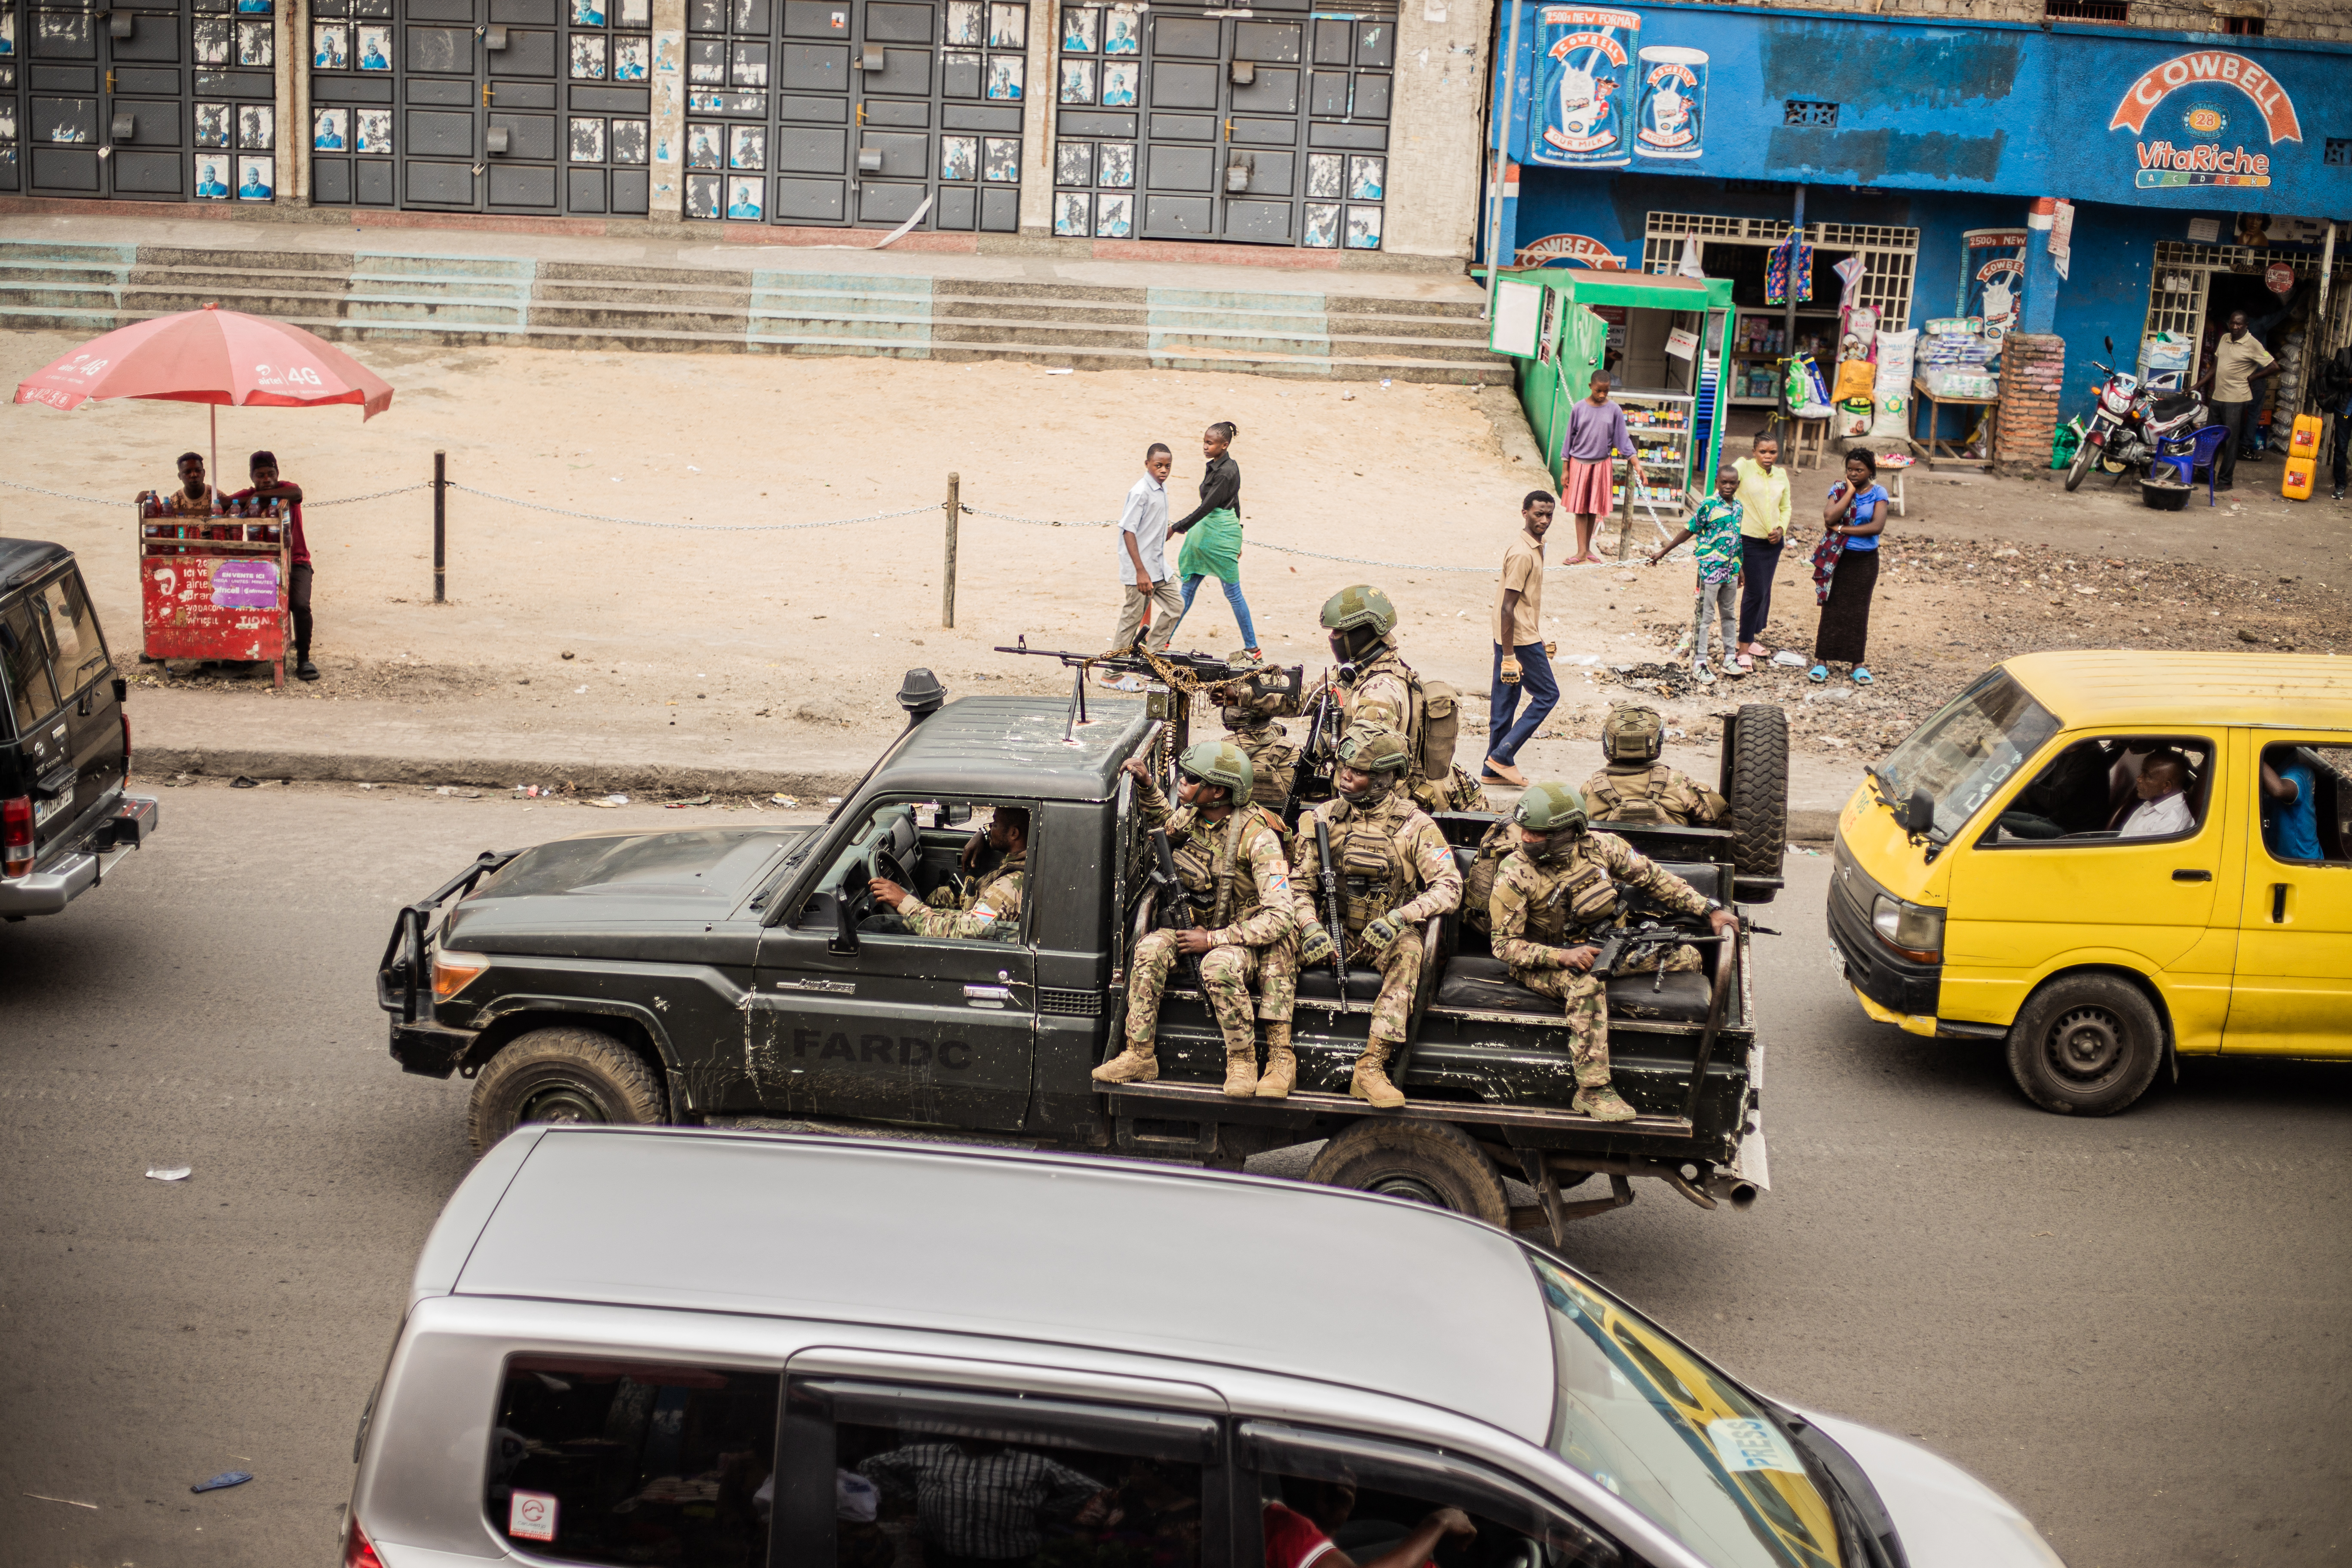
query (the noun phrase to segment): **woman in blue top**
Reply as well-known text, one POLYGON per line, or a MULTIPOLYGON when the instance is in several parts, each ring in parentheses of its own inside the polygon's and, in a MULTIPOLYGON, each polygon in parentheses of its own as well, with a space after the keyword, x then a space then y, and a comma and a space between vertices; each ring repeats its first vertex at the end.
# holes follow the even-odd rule
POLYGON ((1846 479, 1832 489, 1824 510, 1825 535, 1814 553, 1814 577, 1821 612, 1815 647, 1816 663, 1807 674, 1816 683, 1827 681, 1831 663, 1850 664, 1855 684, 1870 685, 1874 679, 1865 663, 1870 609, 1879 566, 1878 550, 1888 494, 1876 481, 1876 459, 1867 450, 1855 450, 1845 457, 1846 479))

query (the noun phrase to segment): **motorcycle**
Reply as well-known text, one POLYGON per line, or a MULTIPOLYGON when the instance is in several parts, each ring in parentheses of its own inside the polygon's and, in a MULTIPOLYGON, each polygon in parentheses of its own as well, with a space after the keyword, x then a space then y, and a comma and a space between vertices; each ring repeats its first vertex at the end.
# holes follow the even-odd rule
MULTIPOLYGON (((2092 361, 2106 378, 2098 390, 2093 419, 2068 467, 2063 487, 2070 492, 2077 489, 2094 463, 2116 477, 2136 469, 2145 474, 2155 458, 2185 455, 2193 449, 2195 434, 2208 423, 2210 414, 2197 391, 2143 384, 2136 375, 2092 361)), ((2112 353, 2112 339, 2104 340, 2112 353)))

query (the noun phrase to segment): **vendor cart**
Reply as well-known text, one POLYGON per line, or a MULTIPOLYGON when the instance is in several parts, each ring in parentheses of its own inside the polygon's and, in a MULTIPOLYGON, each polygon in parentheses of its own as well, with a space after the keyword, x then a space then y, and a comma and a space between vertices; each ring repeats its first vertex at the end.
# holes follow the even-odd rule
POLYGON ((143 500, 137 509, 142 607, 142 652, 150 661, 175 658, 270 663, 274 685, 283 687, 289 623, 289 530, 282 501, 261 516, 153 514, 143 500))

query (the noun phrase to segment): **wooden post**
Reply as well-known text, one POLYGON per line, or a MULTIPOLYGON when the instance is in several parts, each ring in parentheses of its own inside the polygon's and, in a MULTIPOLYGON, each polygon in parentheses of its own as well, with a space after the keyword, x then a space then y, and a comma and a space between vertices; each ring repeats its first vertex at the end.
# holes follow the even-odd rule
POLYGON ((1632 520, 1636 478, 1633 463, 1629 458, 1624 481, 1624 498, 1619 511, 1620 537, 1617 542, 1616 558, 1620 563, 1629 559, 1632 536, 1632 520))
POLYGON ((434 457, 433 549, 434 603, 446 603, 446 450, 436 449, 434 457))
POLYGON ((955 625, 955 602, 960 505, 960 474, 952 471, 948 477, 947 497, 944 505, 945 516, 942 623, 943 628, 952 629, 955 625))

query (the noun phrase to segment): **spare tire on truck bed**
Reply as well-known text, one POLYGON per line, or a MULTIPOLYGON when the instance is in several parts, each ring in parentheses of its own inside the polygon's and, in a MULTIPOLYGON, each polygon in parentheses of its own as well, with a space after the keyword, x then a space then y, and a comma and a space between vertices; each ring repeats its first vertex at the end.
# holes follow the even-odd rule
POLYGON ((1740 902, 1761 904, 1772 901, 1780 887, 1787 835, 1788 724, 1785 711, 1775 704, 1742 704, 1726 722, 1719 789, 1728 803, 1727 824, 1736 834, 1733 848, 1736 896, 1740 902))

